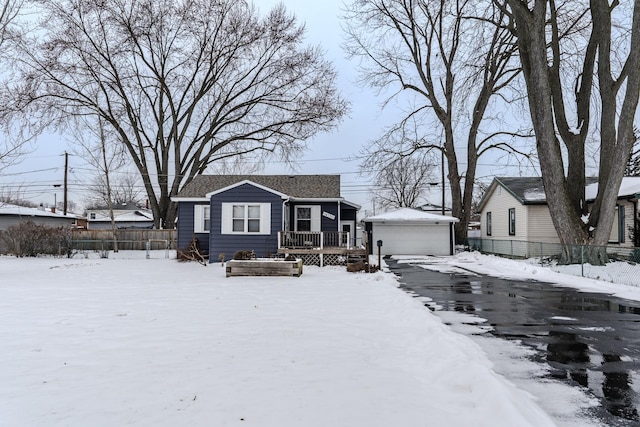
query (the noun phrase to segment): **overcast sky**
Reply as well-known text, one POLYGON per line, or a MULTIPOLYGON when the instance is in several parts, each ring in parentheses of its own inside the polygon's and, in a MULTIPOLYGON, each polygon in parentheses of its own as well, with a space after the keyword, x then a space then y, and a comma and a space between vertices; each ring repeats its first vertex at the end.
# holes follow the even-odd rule
MULTIPOLYGON (((306 25, 308 43, 319 44, 326 52, 326 58, 333 62, 339 73, 339 84, 342 95, 352 103, 351 112, 334 132, 319 135, 309 143, 309 148, 294 170, 281 163, 271 163, 263 172, 277 174, 282 173, 341 174, 344 198, 364 206, 368 204, 370 183, 358 176, 358 161, 348 159, 357 156, 364 143, 376 137, 391 119, 389 114, 380 114, 379 101, 372 95, 370 90, 355 85, 356 74, 353 66, 346 58, 340 46, 343 36, 339 19, 342 0, 326 0, 322 2, 311 2, 299 0, 284 0, 285 7, 306 25)), ((70 136, 48 134, 40 137, 34 151, 19 164, 4 170, 0 179, 4 195, 8 192, 22 194, 26 198, 35 202, 53 205, 55 199, 62 201, 62 189, 54 187, 54 184, 62 184, 64 175, 64 151, 72 152, 70 136)), ((92 169, 87 167, 82 159, 71 154, 69 158, 69 199, 81 204, 84 198, 83 188, 93 175, 92 169)), ((263 14, 280 1, 275 0, 257 0, 256 4, 263 14)))
MULTIPOLYGON (((310 2, 306 0, 257 0, 256 3, 262 13, 266 13, 273 5, 282 2, 300 21, 306 23, 307 39, 310 44, 319 45, 325 50, 327 59, 332 61, 339 74, 338 83, 343 96, 351 102, 351 112, 334 132, 317 135, 309 144, 309 149, 296 165, 297 170, 292 170, 284 164, 275 162, 269 164, 264 173, 280 174, 284 173, 319 174, 325 173, 341 175, 343 196, 348 200, 363 205, 362 213, 370 207, 370 181, 358 175, 359 160, 354 160, 365 144, 381 134, 385 126, 391 124, 398 115, 392 104, 383 111, 379 110, 383 98, 376 98, 371 89, 360 87, 355 83, 357 76, 354 64, 347 60, 341 46, 344 37, 340 18, 343 0, 326 0, 322 2, 310 2)), ((64 170, 64 151, 72 152, 69 135, 44 135, 39 140, 34 152, 18 165, 4 170, 0 181, 4 186, 4 192, 21 193, 27 198, 37 203, 53 204, 55 199, 62 200, 62 190, 53 186, 63 182, 64 170)), ((96 173, 86 166, 80 157, 69 156, 69 199, 79 204, 83 203, 84 197, 83 189, 96 173)), ((505 174, 492 167, 486 167, 483 172, 481 164, 478 176, 486 176, 489 182, 492 174, 505 174)), ((441 202, 440 188, 433 188, 432 202, 437 204, 441 202)))

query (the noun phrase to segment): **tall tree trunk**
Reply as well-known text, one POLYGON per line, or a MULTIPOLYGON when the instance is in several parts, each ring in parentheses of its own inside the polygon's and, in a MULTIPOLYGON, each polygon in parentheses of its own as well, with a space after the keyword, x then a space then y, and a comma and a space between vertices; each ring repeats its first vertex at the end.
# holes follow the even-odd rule
POLYGON ((586 47, 580 87, 576 92, 579 138, 570 130, 566 121, 562 87, 559 76, 560 64, 565 53, 560 51, 558 20, 555 1, 535 0, 531 10, 528 2, 506 0, 512 10, 533 124, 536 135, 541 170, 551 216, 560 240, 564 246, 565 262, 580 262, 585 255, 587 261, 598 265, 607 259, 604 247, 608 242, 615 215, 617 196, 634 140, 633 125, 640 93, 640 1, 635 1, 627 57, 617 78, 613 77, 611 64, 612 10, 620 5, 603 0, 590 0, 592 30, 586 47), (580 218, 585 211, 583 194, 585 162, 584 136, 588 130, 590 95, 596 66, 601 107, 600 126, 600 152, 598 192, 586 223, 580 218), (568 151, 569 159, 566 179, 558 133, 568 151), (593 245, 578 257, 575 245, 593 245), (618 92, 625 86, 624 97, 618 92), (618 99, 624 99, 621 106, 617 106, 618 99), (551 43, 545 38, 550 35, 551 43))
MULTIPOLYGON (((536 143, 545 191, 551 217, 561 243, 565 246, 582 245, 588 243, 588 236, 584 225, 580 219, 580 212, 572 201, 571 193, 564 172, 560 142, 557 137, 553 112, 554 107, 547 58, 547 42, 545 36, 547 14, 546 3, 542 1, 536 1, 533 10, 529 11, 526 5, 516 0, 510 1, 517 27, 518 44, 522 66, 528 94, 528 100, 534 129, 536 136, 536 143)), ((567 251, 567 255, 571 255, 573 251, 567 251)))

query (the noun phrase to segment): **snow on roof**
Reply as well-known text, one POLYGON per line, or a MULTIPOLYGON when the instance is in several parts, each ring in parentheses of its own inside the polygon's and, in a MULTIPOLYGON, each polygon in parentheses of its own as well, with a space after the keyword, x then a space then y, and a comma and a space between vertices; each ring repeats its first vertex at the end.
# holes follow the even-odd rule
POLYGON ((42 217, 63 218, 67 218, 71 219, 76 218, 76 215, 70 214, 65 215, 61 213, 54 213, 49 210, 21 206, 10 204, 4 204, 0 203, 0 215, 11 215, 27 217, 42 217))
POLYGON ((422 211, 410 208, 401 208, 396 210, 365 218, 362 222, 414 222, 425 223, 448 222, 457 222, 460 220, 451 216, 446 216, 422 211))
MULTIPOLYGON (((623 177, 620 188, 618 193, 618 197, 631 196, 636 194, 640 194, 640 177, 623 177)), ((598 183, 593 183, 585 187, 585 196, 586 200, 593 200, 596 198, 598 190, 598 183)))
MULTIPOLYGON (((146 222, 153 221, 153 216, 151 212, 142 210, 137 210, 135 211, 114 211, 114 220, 117 222, 146 222)), ((112 221, 110 215, 108 211, 93 211, 96 215, 94 219, 89 215, 87 219, 90 222, 112 221)))
POLYGON ((544 190, 544 188, 539 188, 535 187, 537 188, 530 188, 525 190, 523 194, 523 200, 526 201, 546 201, 546 194, 544 190))

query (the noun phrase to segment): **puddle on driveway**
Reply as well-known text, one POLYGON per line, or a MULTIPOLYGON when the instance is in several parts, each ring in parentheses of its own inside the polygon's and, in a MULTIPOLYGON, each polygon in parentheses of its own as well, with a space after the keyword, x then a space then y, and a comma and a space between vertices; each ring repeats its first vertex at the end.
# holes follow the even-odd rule
POLYGON ((534 360, 547 364, 550 377, 583 388, 601 401, 597 416, 609 425, 628 426, 640 424, 640 302, 621 299, 604 294, 589 293, 537 282, 516 281, 457 273, 445 274, 387 260, 390 270, 399 275, 402 288, 420 297, 430 309, 455 312, 487 319, 477 333, 488 333, 503 339, 516 340, 535 350, 534 360))

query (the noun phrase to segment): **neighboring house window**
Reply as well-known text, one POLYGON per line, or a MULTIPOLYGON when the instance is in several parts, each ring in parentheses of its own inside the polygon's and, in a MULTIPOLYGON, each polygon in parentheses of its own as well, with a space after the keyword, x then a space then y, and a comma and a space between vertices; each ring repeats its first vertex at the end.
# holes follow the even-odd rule
POLYGON ((210 230, 210 206, 206 205, 195 205, 194 208, 194 232, 199 233, 208 233, 210 230))
POLYGON ((487 212, 486 215, 486 234, 487 236, 491 236, 492 234, 492 214, 491 212, 487 212))
POLYGON ((91 214, 90 212, 90 219, 94 220, 96 219, 96 215, 93 211, 91 214))
POLYGON ((614 219, 609 240, 609 242, 621 243, 625 243, 625 209, 624 205, 618 205, 614 215, 614 219))
POLYGON ((619 207, 618 205, 618 219, 619 229, 618 227, 619 235, 619 243, 625 243, 625 207, 624 205, 620 205, 619 207))
POLYGON ((221 234, 271 234, 271 205, 268 203, 222 203, 221 234))
POLYGON ((510 208, 508 212, 509 212, 508 217, 509 215, 509 224, 508 222, 509 228, 509 235, 515 235, 516 233, 516 221, 515 208, 510 208))
POLYGON ((295 231, 312 231, 314 232, 321 231, 321 209, 319 205, 314 206, 296 206, 295 215, 295 231))

